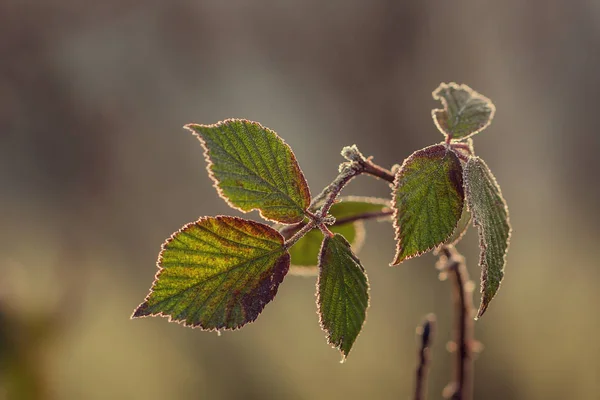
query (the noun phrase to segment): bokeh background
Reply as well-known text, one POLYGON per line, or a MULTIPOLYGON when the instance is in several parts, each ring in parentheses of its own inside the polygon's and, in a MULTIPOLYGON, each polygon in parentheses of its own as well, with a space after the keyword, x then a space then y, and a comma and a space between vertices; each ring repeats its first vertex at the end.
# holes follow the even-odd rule
MULTIPOLYGON (((451 376, 452 355, 445 348, 451 338, 452 318, 449 283, 438 280, 434 256, 426 255, 390 269, 394 246, 391 224, 369 222, 367 242, 360 255, 371 281, 371 304, 366 325, 345 365, 326 343, 316 315, 314 278, 288 276, 257 322, 223 336, 184 328, 160 318, 129 320, 132 310, 143 300, 155 274, 158 247, 172 231, 202 215, 237 214, 218 198, 206 173, 200 144, 181 126, 188 122, 211 123, 233 116, 257 120, 278 132, 293 148, 314 193, 336 176, 340 148, 353 143, 385 167, 398 163, 415 150, 442 139, 431 122, 432 92, 442 80, 466 83, 492 99, 499 110, 491 127, 475 139, 476 150, 494 171, 509 204, 514 232, 504 285, 474 334, 486 347, 475 362, 475 399, 600 399, 600 332, 599 185, 600 2, 593 0, 495 1, 299 0, 274 1, 0 0, 0 399, 403 399, 411 396, 416 355, 415 326, 430 312, 437 314, 438 326, 429 385, 431 398, 438 398, 451 376)), ((389 196, 386 184, 361 176, 344 193, 389 196)), ((459 248, 466 256, 472 277, 478 280, 477 234, 471 229, 459 248)))

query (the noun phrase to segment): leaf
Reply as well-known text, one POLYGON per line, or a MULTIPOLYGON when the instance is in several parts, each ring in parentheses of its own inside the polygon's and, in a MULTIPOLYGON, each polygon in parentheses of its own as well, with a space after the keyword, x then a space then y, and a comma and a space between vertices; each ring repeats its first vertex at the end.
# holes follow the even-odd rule
POLYGON ((356 196, 345 196, 338 199, 340 200, 331 206, 330 213, 338 220, 354 217, 362 214, 375 213, 390 207, 390 202, 388 199, 384 199, 372 197, 356 196))
POLYGON ((229 119, 213 125, 188 124, 185 127, 195 133, 204 147, 210 176, 214 181, 219 194, 234 208, 247 212, 257 209, 264 219, 290 224, 302 221, 311 199, 308 185, 291 149, 276 133, 256 122, 238 119, 229 119))
POLYGON ((353 253, 348 242, 343 236, 336 234, 334 237, 325 237, 319 257, 319 275, 317 283, 317 303, 321 327, 327 334, 328 343, 337 348, 341 351, 344 359, 348 356, 353 344, 360 332, 364 323, 369 302, 368 285, 368 280, 363 267, 358 259, 353 253))
POLYGON ((396 256, 392 265, 398 264, 404 260, 417 256, 436 247, 446 241, 453 232, 461 216, 464 200, 462 167, 459 159, 453 151, 449 149, 443 144, 438 144, 419 150, 406 159, 397 173, 393 189, 393 203, 394 213, 393 220, 398 244, 396 256))
POLYGON ((471 214, 468 208, 467 204, 464 204, 463 209, 461 216, 453 233, 448 240, 445 241, 444 245, 456 245, 463 237, 468 229, 470 223, 472 218, 471 214))
POLYGON ((158 261, 159 270, 149 295, 135 311, 133 317, 161 315, 190 327, 200 327, 205 330, 236 329, 256 319, 263 309, 275 296, 279 286, 288 271, 290 258, 289 253, 285 250, 283 237, 275 230, 263 224, 235 217, 219 216, 201 218, 196 222, 188 224, 174 234, 163 244, 158 261))
MULTIPOLYGON (((364 241, 364 225, 363 221, 358 221, 343 223, 344 220, 380 212, 389 208, 390 204, 389 200, 370 197, 347 196, 340 198, 338 202, 333 205, 330 210, 330 214, 336 218, 336 223, 328 228, 334 233, 338 233, 345 237, 351 244, 353 250, 356 254, 360 249, 364 241)), ((291 257, 291 265, 290 274, 308 276, 317 274, 318 257, 323 239, 323 235, 318 228, 315 228, 293 245, 289 250, 291 257)))
POLYGON ((490 124, 495 114, 495 106, 488 98, 478 93, 466 85, 459 85, 455 83, 443 83, 432 93, 435 100, 440 100, 444 108, 432 110, 432 116, 435 123, 438 128, 445 136, 449 136, 454 139, 463 139, 480 132, 490 124))
MULTIPOLYGON (((321 231, 317 228, 310 231, 293 245, 289 250, 291 258, 291 264, 290 273, 294 275, 305 276, 313 276, 318 274, 318 257, 324 237, 321 231)), ((337 233, 345 237, 351 245, 356 253, 362 247, 364 234, 364 224, 361 222, 355 222, 336 226, 330 226, 329 228, 333 233, 337 233)))
POLYGON ((481 286, 482 300, 477 315, 477 319, 483 315, 499 288, 504 275, 505 262, 511 231, 507 206, 495 178, 483 160, 477 157, 469 158, 464 170, 466 196, 469 208, 473 214, 474 226, 478 228, 480 246, 481 250, 479 264, 482 270, 481 277, 481 286))

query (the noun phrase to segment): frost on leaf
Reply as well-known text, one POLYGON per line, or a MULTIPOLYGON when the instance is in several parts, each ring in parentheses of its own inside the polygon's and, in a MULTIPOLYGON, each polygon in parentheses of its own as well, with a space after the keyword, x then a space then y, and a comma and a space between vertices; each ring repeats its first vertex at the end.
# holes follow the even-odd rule
POLYGON ((464 195, 462 169, 461 162, 455 153, 442 144, 431 146, 416 152, 406 159, 396 174, 396 178, 393 188, 393 205, 394 213, 393 220, 396 233, 397 247, 396 256, 393 265, 398 264, 404 260, 417 256, 438 246, 446 241, 452 234, 455 229, 463 211, 464 195))
POLYGON ((435 123, 439 130, 446 136, 450 136, 454 139, 463 139, 482 131, 491 123, 495 113, 495 106, 488 98, 478 93, 466 85, 459 85, 455 83, 442 83, 433 93, 433 99, 442 101, 443 109, 436 109, 432 110, 432 116, 435 123))
POLYGON ((481 317, 484 313, 498 290, 504 275, 505 259, 508 248, 511 231, 507 206, 496 180, 483 160, 477 157, 473 157, 467 163, 464 170, 464 176, 466 192, 466 198, 473 217, 474 225, 478 228, 480 246, 481 250, 479 264, 481 268, 481 290, 482 298, 477 317, 481 317))
POLYGON ((362 328, 366 317, 366 312, 369 303, 368 282, 364 269, 359 260, 353 253, 348 242, 341 235, 337 234, 333 237, 325 237, 319 257, 319 275, 317 283, 317 303, 321 326, 327 334, 328 343, 340 350, 345 360, 362 328))
POLYGON ((303 174, 290 147, 274 132, 256 122, 238 119, 229 119, 213 125, 190 124, 185 127, 195 133, 204 147, 208 165, 208 170, 220 195, 233 207, 245 212, 257 209, 265 219, 288 224, 302 221, 311 199, 309 189, 303 174))
POLYGON ((290 256, 285 250, 283 236, 267 225, 235 217, 218 216, 202 218, 196 222, 188 224, 169 238, 163 245, 158 261, 159 269, 149 295, 134 312, 133 317, 161 315, 186 326, 199 327, 206 330, 235 329, 255 320, 265 307, 275 296, 279 286, 289 269, 290 256))

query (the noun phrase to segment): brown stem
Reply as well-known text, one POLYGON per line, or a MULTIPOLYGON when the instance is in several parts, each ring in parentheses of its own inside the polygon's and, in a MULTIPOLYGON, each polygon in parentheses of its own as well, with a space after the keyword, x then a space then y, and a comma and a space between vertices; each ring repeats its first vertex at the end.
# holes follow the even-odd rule
POLYGON ((426 318, 422 325, 418 327, 417 332, 420 338, 419 351, 418 355, 419 359, 419 363, 416 372, 415 394, 414 397, 415 400, 422 400, 426 399, 427 391, 426 383, 428 370, 429 370, 431 345, 435 329, 435 316, 431 314, 426 317, 426 318))
POLYGON ((395 179, 394 175, 391 171, 373 163, 369 157, 360 161, 363 165, 364 173, 380 178, 390 183, 394 183, 395 179))
POLYGON ((453 148, 464 150, 468 152, 470 154, 472 154, 472 150, 470 146, 466 143, 456 143, 456 142, 449 145, 453 148))
MULTIPOLYGON (((368 212, 361 214, 356 215, 349 217, 337 219, 331 226, 337 226, 362 220, 375 219, 384 218, 392 215, 394 211, 387 209, 382 210, 374 212, 368 212)), ((290 225, 285 226, 279 230, 280 234, 287 240, 289 239, 307 225, 307 222, 303 221, 302 222, 290 225)))
MULTIPOLYGON (((339 174, 320 194, 313 198, 309 207, 305 213, 311 222, 306 223, 304 221, 281 228, 280 232, 286 239, 286 248, 290 247, 301 237, 313 228, 317 227, 326 235, 332 237, 333 233, 327 228, 327 215, 342 189, 355 177, 362 174, 367 174, 381 178, 390 182, 394 182, 394 177, 391 172, 371 162, 370 159, 365 158, 355 145, 346 147, 342 150, 342 154, 349 162, 341 163, 339 174), (310 229, 306 227, 310 224, 310 229)), ((368 218, 372 218, 372 216, 365 216, 364 219, 368 218)))
POLYGON ((288 249, 317 225, 318 224, 314 221, 309 221, 311 222, 305 223, 302 227, 292 234, 287 238, 286 238, 284 246, 286 250, 287 249, 288 249))
POLYGON ((336 220, 333 226, 340 225, 357 221, 361 220, 374 219, 382 218, 390 216, 393 214, 393 210, 389 209, 382 209, 384 210, 373 212, 367 212, 344 218, 340 218, 336 220))
POLYGON ((456 358, 455 374, 454 381, 448 385, 444 391, 445 397, 454 400, 472 400, 472 388, 473 336, 473 319, 474 311, 472 302, 471 285, 463 256, 452 246, 443 246, 440 250, 440 261, 439 268, 449 274, 453 284, 453 301, 455 309, 455 325, 454 329, 456 358))

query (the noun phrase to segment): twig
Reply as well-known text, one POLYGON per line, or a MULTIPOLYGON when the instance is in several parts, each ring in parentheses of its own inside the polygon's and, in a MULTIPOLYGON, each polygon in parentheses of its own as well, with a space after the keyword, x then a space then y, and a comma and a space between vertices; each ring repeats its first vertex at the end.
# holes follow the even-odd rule
POLYGON ((464 258, 453 246, 443 246, 439 252, 439 269, 448 273, 452 279, 453 287, 453 299, 455 310, 455 325, 454 329, 456 357, 455 376, 453 381, 444 390, 444 397, 454 400, 472 400, 472 368, 474 343, 473 338, 473 319, 474 311, 472 301, 472 284, 469 278, 465 263, 464 258))
POLYGON ((431 346, 435 329, 435 316, 431 314, 426 317, 426 318, 422 325, 418 326, 417 333, 420 338, 418 358, 419 356, 419 363, 416 372, 415 394, 414 397, 415 400, 422 400, 426 399, 427 391, 426 383, 428 370, 429 370, 431 346))
MULTIPOLYGON (((314 197, 305 215, 310 219, 310 222, 301 221, 301 222, 281 228, 280 232, 286 240, 286 248, 290 247, 302 236, 315 227, 318 227, 326 235, 333 236, 333 233, 326 227, 334 221, 329 221, 327 215, 342 189, 355 177, 362 174, 368 174, 385 180, 389 182, 394 182, 394 175, 388 170, 375 164, 368 158, 364 157, 355 145, 342 148, 342 154, 348 161, 340 165, 338 176, 318 195, 314 197), (310 224, 310 228, 306 227, 310 224)), ((378 218, 391 215, 391 211, 386 210, 376 213, 366 213, 360 216, 355 216, 353 220, 343 221, 345 223, 360 219, 378 218)))
POLYGON ((307 223, 306 223, 299 229, 295 232, 290 235, 287 238, 284 235, 285 241, 284 249, 288 249, 311 230, 316 226, 316 225, 315 221, 311 221, 307 223))
POLYGON ((371 212, 367 212, 344 218, 336 219, 335 223, 331 226, 341 225, 361 220, 376 219, 388 217, 393 215, 393 210, 389 209, 384 209, 380 211, 371 212))

